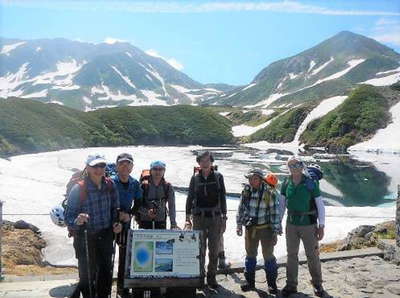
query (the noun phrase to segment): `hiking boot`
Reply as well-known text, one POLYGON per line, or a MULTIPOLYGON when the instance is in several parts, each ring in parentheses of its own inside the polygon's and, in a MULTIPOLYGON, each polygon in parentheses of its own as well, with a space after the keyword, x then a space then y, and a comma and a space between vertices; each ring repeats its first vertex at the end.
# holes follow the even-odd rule
POLYGON ((207 275, 207 283, 210 288, 216 289, 218 286, 217 279, 216 281, 216 276, 214 275, 207 275))
POLYGON ((284 297, 288 297, 293 294, 296 294, 297 292, 297 288, 295 287, 290 287, 286 285, 283 289, 282 288, 281 295, 284 297))
POLYGON ((276 258, 273 258, 266 261, 265 262, 265 267, 266 278, 268 286, 268 290, 270 294, 277 294, 278 292, 278 288, 276 283, 278 275, 278 267, 276 262, 276 258))
POLYGON ((244 292, 255 290, 255 272, 245 272, 244 275, 246 279, 246 280, 245 284, 241 285, 241 290, 244 292))
POLYGON ((131 297, 129 291, 129 289, 119 289, 117 290, 117 294, 118 296, 116 297, 123 298, 129 298, 131 297))
POLYGON ((322 285, 317 285, 319 286, 314 286, 314 295, 318 297, 323 297, 324 293, 325 293, 323 288, 322 285))
POLYGON ((220 252, 218 256, 218 269, 223 270, 229 269, 231 267, 231 263, 226 261, 225 255, 224 252, 220 252))

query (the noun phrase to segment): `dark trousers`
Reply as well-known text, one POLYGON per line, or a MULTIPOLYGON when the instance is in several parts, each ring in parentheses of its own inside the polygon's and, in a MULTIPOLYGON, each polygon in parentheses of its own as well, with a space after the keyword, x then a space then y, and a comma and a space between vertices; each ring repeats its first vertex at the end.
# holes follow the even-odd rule
MULTIPOLYGON (((153 223, 152 221, 142 221, 140 222, 139 223, 139 228, 142 229, 153 229, 153 223)), ((166 221, 160 222, 156 222, 158 221, 154 222, 155 225, 154 226, 155 229, 166 229, 166 221)))
POLYGON ((111 273, 113 245, 113 233, 111 228, 100 231, 97 233, 87 233, 88 237, 87 241, 89 253, 89 261, 88 263, 86 252, 86 243, 83 231, 80 231, 74 238, 73 244, 78 261, 79 277, 79 282, 78 286, 84 298, 90 297, 89 284, 92 284, 92 293, 93 297, 102 298, 107 298, 111 290, 112 278, 111 273), (88 266, 90 266, 91 276, 88 276, 88 266))

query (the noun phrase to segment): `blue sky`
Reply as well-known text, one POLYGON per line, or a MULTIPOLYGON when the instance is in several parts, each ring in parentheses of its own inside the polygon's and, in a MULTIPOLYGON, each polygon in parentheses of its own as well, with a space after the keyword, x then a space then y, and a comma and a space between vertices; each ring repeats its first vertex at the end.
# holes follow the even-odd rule
POLYGON ((70 1, 0 0, 0 36, 10 38, 30 39, 63 37, 69 39, 98 43, 106 40, 111 41, 115 39, 127 41, 138 47, 155 55, 160 55, 194 79, 203 83, 220 82, 238 85, 248 83, 265 67, 271 62, 294 55, 317 44, 341 31, 346 30, 372 37, 400 52, 400 1, 377 0, 317 1, 188 1, 70 1))

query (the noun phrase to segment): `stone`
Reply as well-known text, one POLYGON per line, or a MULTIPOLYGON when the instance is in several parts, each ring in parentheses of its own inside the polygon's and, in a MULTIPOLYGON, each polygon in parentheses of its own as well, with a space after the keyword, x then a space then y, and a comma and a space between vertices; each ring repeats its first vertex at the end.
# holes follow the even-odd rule
POLYGON ((14 228, 19 229, 29 229, 36 233, 39 233, 39 228, 22 220, 20 220, 14 223, 14 228))
POLYGON ((390 285, 392 286, 388 286, 386 289, 391 293, 396 295, 400 295, 400 286, 390 285))

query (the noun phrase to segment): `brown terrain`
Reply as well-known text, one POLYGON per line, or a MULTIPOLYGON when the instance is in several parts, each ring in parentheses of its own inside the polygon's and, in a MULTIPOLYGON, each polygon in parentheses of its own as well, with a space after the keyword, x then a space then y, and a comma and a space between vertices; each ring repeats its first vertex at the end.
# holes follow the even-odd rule
POLYGON ((78 271, 74 268, 58 268, 49 265, 43 261, 42 249, 46 247, 46 241, 42 238, 38 228, 23 221, 14 222, 4 221, 2 228, 2 253, 3 273, 7 275, 19 275, 17 276, 30 275, 59 274, 73 273, 78 271))

